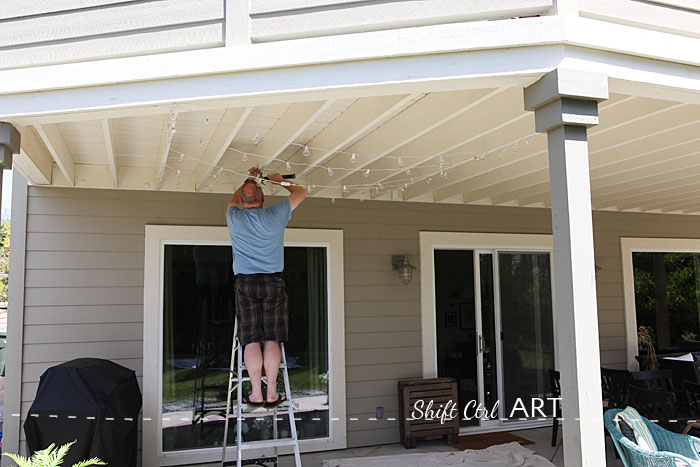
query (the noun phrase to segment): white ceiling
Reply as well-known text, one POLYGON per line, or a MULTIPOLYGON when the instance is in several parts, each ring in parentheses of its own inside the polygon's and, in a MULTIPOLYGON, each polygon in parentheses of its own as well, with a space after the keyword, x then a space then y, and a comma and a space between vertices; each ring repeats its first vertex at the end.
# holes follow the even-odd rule
MULTIPOLYGON (((523 110, 523 93, 520 87, 359 98, 195 112, 183 104, 171 108, 177 116, 161 182, 157 181, 172 115, 138 115, 109 119, 112 145, 119 188, 231 192, 244 178, 228 171, 243 173, 252 165, 261 165, 268 171, 285 172, 288 161, 302 184, 315 186, 310 196, 387 199, 416 201, 540 207, 549 205, 548 159, 545 135, 534 133, 534 114, 523 110), (441 155, 448 178, 439 177, 441 155), (304 156, 303 145, 311 147, 308 156, 304 156), (200 160, 217 165, 214 170, 200 160), (397 156, 402 156, 403 167, 399 167, 397 156)), ((600 125, 589 129, 592 198, 594 209, 700 213, 700 106, 615 94, 599 105, 600 125)), ((59 132, 22 132, 37 137, 37 146, 55 159, 54 152, 64 148, 60 158, 75 163, 75 186, 113 188, 109 175, 109 147, 102 121, 81 120, 58 123, 59 132), (65 146, 45 139, 62 137, 65 146)), ((51 173, 52 185, 71 185, 57 165, 51 173)), ((20 157, 18 167, 32 180, 32 173, 20 157)))

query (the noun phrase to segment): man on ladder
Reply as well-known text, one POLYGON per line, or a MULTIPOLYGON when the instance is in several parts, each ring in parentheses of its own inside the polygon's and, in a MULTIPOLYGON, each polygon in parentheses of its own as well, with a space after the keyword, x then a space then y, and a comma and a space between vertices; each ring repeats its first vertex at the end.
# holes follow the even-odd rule
POLYGON ((282 357, 279 342, 288 341, 288 305, 284 282, 281 274, 284 268, 284 231, 293 211, 305 198, 307 193, 304 188, 286 180, 278 173, 269 175, 268 179, 286 188, 291 193, 287 198, 267 209, 263 208, 264 196, 258 181, 262 175, 261 170, 255 167, 249 170, 250 176, 232 196, 228 204, 226 217, 232 243, 235 282, 237 335, 240 344, 244 349, 243 355, 252 390, 242 401, 249 406, 274 407, 285 401, 285 397, 277 392, 276 383, 282 357), (267 382, 266 395, 262 391, 262 371, 264 367, 267 382), (264 348, 261 352, 261 342, 264 348))

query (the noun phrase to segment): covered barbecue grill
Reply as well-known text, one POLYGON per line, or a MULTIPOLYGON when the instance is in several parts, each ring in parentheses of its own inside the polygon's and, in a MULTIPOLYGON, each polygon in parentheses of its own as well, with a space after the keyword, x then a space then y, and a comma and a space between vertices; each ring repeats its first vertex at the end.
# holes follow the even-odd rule
POLYGON ((43 449, 52 443, 59 445, 77 440, 64 459, 64 465, 71 465, 85 459, 98 457, 112 466, 136 466, 137 442, 137 422, 142 403, 141 394, 134 371, 107 360, 92 358, 79 358, 47 369, 41 377, 36 397, 30 409, 24 428, 30 453, 43 449))

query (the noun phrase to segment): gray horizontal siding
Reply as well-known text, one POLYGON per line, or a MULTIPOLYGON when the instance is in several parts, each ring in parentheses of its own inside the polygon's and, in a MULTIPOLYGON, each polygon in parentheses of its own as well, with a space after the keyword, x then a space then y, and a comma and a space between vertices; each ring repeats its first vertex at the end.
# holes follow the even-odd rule
POLYGON ((224 45, 224 0, 133 0, 129 1, 67 0, 48 2, 13 0, 4 3, 0 18, 0 69, 155 53, 220 46, 224 45))
MULTIPOLYGON (((52 364, 87 355, 118 361, 142 375, 144 225, 149 224, 178 225, 224 225, 223 212, 228 196, 208 193, 165 193, 30 187, 28 201, 24 360, 22 408, 25 413, 35 393, 39 375, 52 364)), ((396 380, 421 375, 420 275, 408 285, 401 284, 395 271, 390 270, 390 255, 406 253, 413 264, 420 265, 418 232, 424 231, 504 232, 509 233, 551 233, 550 212, 541 209, 509 208, 338 200, 335 206, 325 199, 308 199, 294 214, 290 227, 343 229, 344 235, 347 416, 359 419, 347 421, 349 447, 398 441, 397 417, 396 380), (385 408, 385 420, 368 421, 379 405, 385 408)), ((700 237, 700 217, 599 212, 594 215, 597 265, 602 267, 597 276, 601 364, 613 367, 624 367, 626 363, 620 242, 620 236, 679 237, 700 237)))
POLYGON ((353 0, 251 0, 251 33, 253 42, 263 42, 401 28, 410 27, 522 16, 545 15, 552 9, 553 4, 552 0, 504 0, 482 1, 442 0, 409 1, 401 0, 385 1, 367 0, 363 1, 353 0))
POLYGON ((700 37, 700 3, 696 0, 641 1, 629 0, 583 0, 579 3, 580 15, 585 17, 637 27, 693 37, 700 37))

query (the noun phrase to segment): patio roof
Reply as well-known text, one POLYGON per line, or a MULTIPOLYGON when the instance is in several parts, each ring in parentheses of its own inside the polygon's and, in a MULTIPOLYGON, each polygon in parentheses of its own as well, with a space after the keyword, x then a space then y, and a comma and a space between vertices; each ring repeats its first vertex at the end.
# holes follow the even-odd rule
MULTIPOLYGON (((43 185, 153 190, 233 192, 249 166, 258 165, 270 172, 292 170, 303 184, 313 186, 311 196, 538 207, 550 206, 547 144, 545 135, 535 133, 534 114, 523 109, 523 93, 520 87, 495 87, 491 88, 339 98, 217 108, 214 102, 205 107, 181 102, 161 107, 157 113, 122 109, 90 120, 90 113, 21 119, 23 152, 15 158, 16 167, 33 183, 43 185), (447 178, 439 177, 441 155, 447 178)), ((589 129, 592 197, 594 209, 700 214, 700 137, 700 105, 617 93, 599 105, 600 125, 589 129)))

